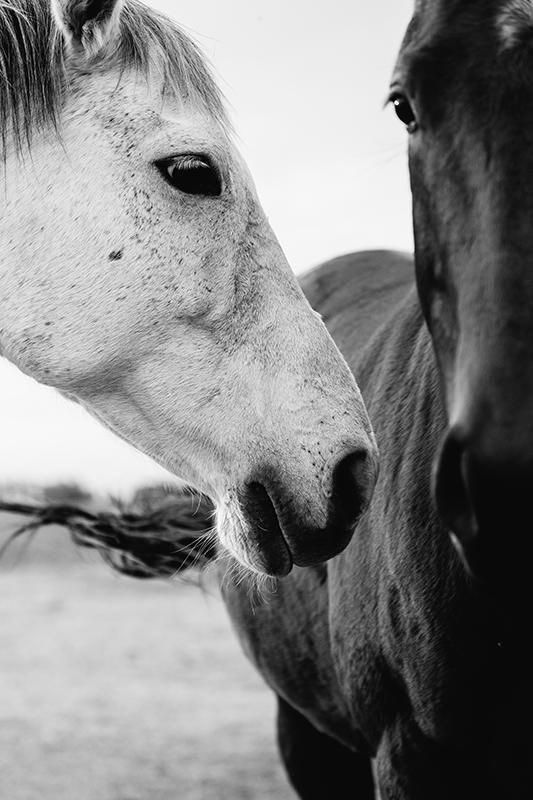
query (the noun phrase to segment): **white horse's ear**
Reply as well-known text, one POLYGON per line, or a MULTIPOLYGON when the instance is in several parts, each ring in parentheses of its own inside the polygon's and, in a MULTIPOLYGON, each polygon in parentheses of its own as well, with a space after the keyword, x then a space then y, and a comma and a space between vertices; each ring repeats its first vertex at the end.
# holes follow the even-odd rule
POLYGON ((101 54, 112 44, 118 34, 120 22, 120 15, 124 0, 51 0, 51 8, 53 16, 69 47, 76 53, 91 57, 101 54))

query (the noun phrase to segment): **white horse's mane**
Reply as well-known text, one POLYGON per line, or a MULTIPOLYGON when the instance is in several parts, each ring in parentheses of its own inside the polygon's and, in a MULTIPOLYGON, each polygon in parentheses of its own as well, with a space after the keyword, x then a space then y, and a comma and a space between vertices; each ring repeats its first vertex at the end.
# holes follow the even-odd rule
MULTIPOLYGON (((0 148, 5 155, 7 139, 12 137, 19 148, 29 143, 35 131, 51 125, 58 127, 61 105, 67 89, 67 77, 65 47, 51 14, 49 0, 0 0, 0 148)), ((123 70, 132 68, 148 76, 154 69, 161 75, 164 91, 197 104, 224 125, 228 125, 223 98, 206 62, 195 43, 171 20, 137 0, 126 0, 121 16, 120 36, 114 51, 101 57, 102 66, 109 62, 123 70)))

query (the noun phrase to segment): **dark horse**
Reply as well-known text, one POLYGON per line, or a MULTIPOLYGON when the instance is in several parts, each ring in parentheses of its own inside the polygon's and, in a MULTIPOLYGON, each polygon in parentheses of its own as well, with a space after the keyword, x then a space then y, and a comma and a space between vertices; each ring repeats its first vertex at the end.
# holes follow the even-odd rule
POLYGON ((301 280, 311 304, 320 312, 361 387, 381 452, 380 478, 371 504, 345 551, 325 565, 293 569, 265 599, 250 603, 248 585, 225 583, 225 600, 245 651, 279 698, 278 731, 281 755, 300 798, 371 799, 378 790, 382 800, 471 800, 533 797, 532 682, 528 645, 533 540, 529 497, 533 487, 533 239, 529 201, 533 199, 533 4, 526 0, 429 0, 418 4, 403 44, 392 84, 391 100, 410 134, 410 167, 414 208, 416 289, 410 289, 412 265, 407 257, 390 253, 368 253, 345 257, 317 268, 301 280))

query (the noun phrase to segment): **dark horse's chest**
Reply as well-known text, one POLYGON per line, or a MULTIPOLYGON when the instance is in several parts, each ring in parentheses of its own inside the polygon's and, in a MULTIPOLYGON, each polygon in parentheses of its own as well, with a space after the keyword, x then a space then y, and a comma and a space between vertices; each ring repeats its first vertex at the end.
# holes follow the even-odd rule
POLYGON ((231 618, 244 651, 274 692, 305 714, 317 728, 352 748, 360 747, 363 743, 361 736, 353 722, 338 680, 332 655, 328 616, 328 587, 320 575, 312 569, 302 570, 295 568, 289 580, 284 580, 274 589, 255 594, 252 577, 247 586, 224 583, 223 596, 231 618))

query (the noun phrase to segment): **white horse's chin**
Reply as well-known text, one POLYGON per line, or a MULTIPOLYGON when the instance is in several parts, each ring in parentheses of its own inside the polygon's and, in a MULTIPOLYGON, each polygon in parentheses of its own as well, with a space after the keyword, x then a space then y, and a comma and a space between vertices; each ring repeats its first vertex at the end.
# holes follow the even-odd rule
POLYGON ((231 491, 217 504, 216 523, 217 531, 220 543, 233 555, 242 566, 259 575, 267 575, 273 577, 283 577, 291 571, 293 562, 289 548, 279 528, 275 530, 266 530, 258 524, 254 525, 246 519, 235 494, 231 491))

